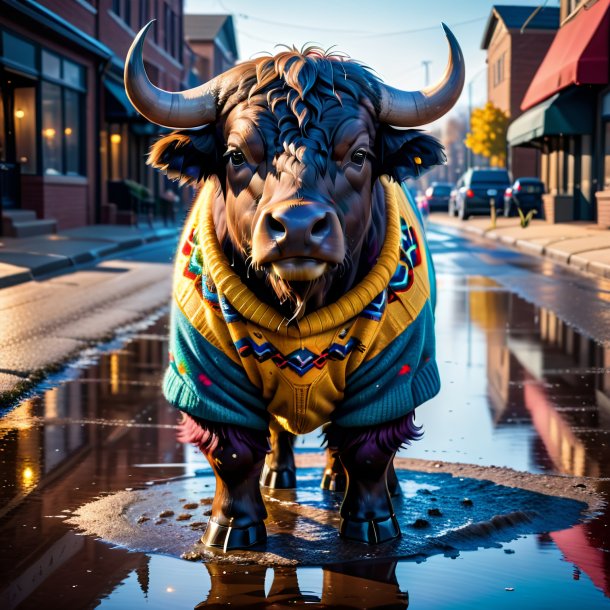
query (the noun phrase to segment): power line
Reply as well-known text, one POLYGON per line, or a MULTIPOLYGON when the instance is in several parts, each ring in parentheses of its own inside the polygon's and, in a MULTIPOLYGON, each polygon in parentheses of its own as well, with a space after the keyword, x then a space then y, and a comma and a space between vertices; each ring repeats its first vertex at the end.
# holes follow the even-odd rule
MULTIPOLYGON (((413 34, 425 31, 430 31, 439 29, 439 24, 437 24, 432 26, 422 27, 409 30, 404 30, 389 32, 369 34, 364 37, 368 37, 367 38, 392 36, 399 35, 413 34)), ((447 24, 452 28, 454 28, 485 20, 488 18, 486 17, 481 17, 451 24, 447 24)))
MULTIPOLYGON (((328 28, 315 25, 306 25, 275 21, 262 18, 245 13, 234 13, 224 5, 222 1, 218 0, 218 5, 228 14, 232 14, 246 21, 253 21, 278 26, 308 31, 313 30, 323 32, 330 32, 340 34, 349 34, 368 38, 412 34, 424 31, 438 30, 439 24, 414 29, 389 32, 382 32, 370 33, 360 30, 342 30, 335 28, 328 28)), ((454 28, 488 19, 486 16, 449 24, 453 28, 454 28)))

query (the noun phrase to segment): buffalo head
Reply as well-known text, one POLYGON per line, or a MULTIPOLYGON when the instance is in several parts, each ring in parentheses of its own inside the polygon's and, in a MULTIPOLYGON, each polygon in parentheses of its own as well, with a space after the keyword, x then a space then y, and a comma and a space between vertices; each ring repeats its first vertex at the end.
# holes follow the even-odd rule
POLYGON ((385 173, 400 182, 446 160, 440 142, 416 129, 400 129, 428 123, 444 115, 458 99, 464 83, 464 62, 458 42, 445 25, 450 52, 446 73, 437 85, 420 91, 400 91, 384 84, 366 68, 355 61, 311 47, 299 51, 293 49, 244 62, 195 89, 172 93, 158 89, 146 77, 141 52, 149 25, 139 33, 130 50, 125 69, 126 90, 135 108, 152 122, 179 130, 159 140, 152 149, 148 162, 166 172, 170 178, 194 184, 208 178, 219 181, 214 213, 218 238, 242 277, 259 296, 296 318, 339 297, 370 269, 379 253, 385 234, 384 199, 377 179, 385 173))

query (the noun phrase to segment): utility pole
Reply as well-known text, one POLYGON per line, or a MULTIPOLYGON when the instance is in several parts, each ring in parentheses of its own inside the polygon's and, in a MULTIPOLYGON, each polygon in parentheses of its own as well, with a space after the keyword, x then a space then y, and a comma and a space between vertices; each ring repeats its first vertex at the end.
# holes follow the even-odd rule
POLYGON ((424 60, 421 62, 424 67, 425 73, 425 87, 428 87, 429 83, 429 65, 433 62, 430 60, 424 60))

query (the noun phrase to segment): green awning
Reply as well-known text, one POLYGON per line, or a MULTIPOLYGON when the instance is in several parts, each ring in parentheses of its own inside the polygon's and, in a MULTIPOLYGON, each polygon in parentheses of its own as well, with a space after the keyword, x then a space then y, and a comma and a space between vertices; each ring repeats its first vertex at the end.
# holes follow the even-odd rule
POLYGON ((594 93, 587 87, 577 87, 570 90, 556 94, 530 109, 510 124, 507 133, 507 140, 510 147, 533 145, 532 141, 545 136, 556 135, 579 135, 593 133, 595 116, 595 102, 594 93))
POLYGON ((129 100, 125 91, 124 85, 109 78, 105 78, 104 83, 106 90, 110 95, 106 97, 106 119, 112 121, 123 121, 136 118, 139 116, 129 100))

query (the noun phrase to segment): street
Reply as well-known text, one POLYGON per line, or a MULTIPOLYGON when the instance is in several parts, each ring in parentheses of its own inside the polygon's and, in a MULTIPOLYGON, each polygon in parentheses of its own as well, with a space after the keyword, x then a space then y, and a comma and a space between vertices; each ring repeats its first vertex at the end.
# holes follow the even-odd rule
MULTIPOLYGON (((176 415, 160 394, 160 379, 167 362, 167 313, 160 301, 169 291, 171 244, 151 246, 87 271, 2 290, 9 300, 34 289, 55 299, 30 299, 22 311, 66 306, 58 301, 70 293, 73 299, 97 299, 105 284, 91 278, 128 268, 132 274, 126 294, 144 313, 146 299, 157 311, 134 326, 132 316, 114 318, 114 325, 132 324, 117 338, 93 347, 84 337, 101 341, 109 334, 96 332, 96 318, 83 317, 75 307, 60 326, 88 329, 69 334, 40 324, 23 359, 38 359, 47 347, 39 338, 75 337, 87 353, 44 380, 31 396, 6 411, 0 421, 0 541, 0 607, 5 608, 175 608, 250 604, 263 608, 285 603, 318 607, 471 608, 476 599, 496 608, 610 608, 610 513, 595 500, 610 493, 610 322, 609 318, 610 282, 432 224, 427 231, 438 277, 437 354, 442 380, 441 394, 417 409, 417 424, 424 424, 425 438, 400 452, 396 463, 403 495, 400 510, 403 539, 400 547, 371 552, 366 564, 357 561, 363 554, 344 557, 329 516, 341 498, 317 488, 322 465, 317 433, 298 439, 299 486, 296 496, 267 495, 271 534, 288 517, 279 509, 294 511, 296 521, 325 521, 332 535, 323 541, 332 559, 306 562, 306 536, 296 527, 292 537, 296 558, 269 565, 246 554, 237 563, 207 562, 205 555, 180 560, 180 549, 196 543, 205 521, 214 482, 204 457, 175 440, 176 415), (119 514, 133 517, 134 545, 123 541, 118 523, 106 522, 96 535, 82 535, 84 508, 115 499, 127 498, 119 514), (128 509, 130 496, 137 493, 161 513, 174 500, 192 508, 184 523, 158 518, 159 526, 179 533, 166 549, 141 533, 155 529, 155 513, 128 509), (490 520, 476 532, 463 528, 477 519, 450 512, 448 497, 465 497, 490 520), (434 494, 444 523, 417 530, 409 525, 434 494), (542 508, 518 524, 507 519, 502 531, 492 517, 519 513, 509 502, 524 512, 531 502, 542 508), (503 485, 519 490, 512 497, 503 485), (580 513, 588 504, 596 513, 580 513)), ((319 547, 308 553, 319 560, 319 547)), ((270 537, 270 553, 278 546, 270 537)))

